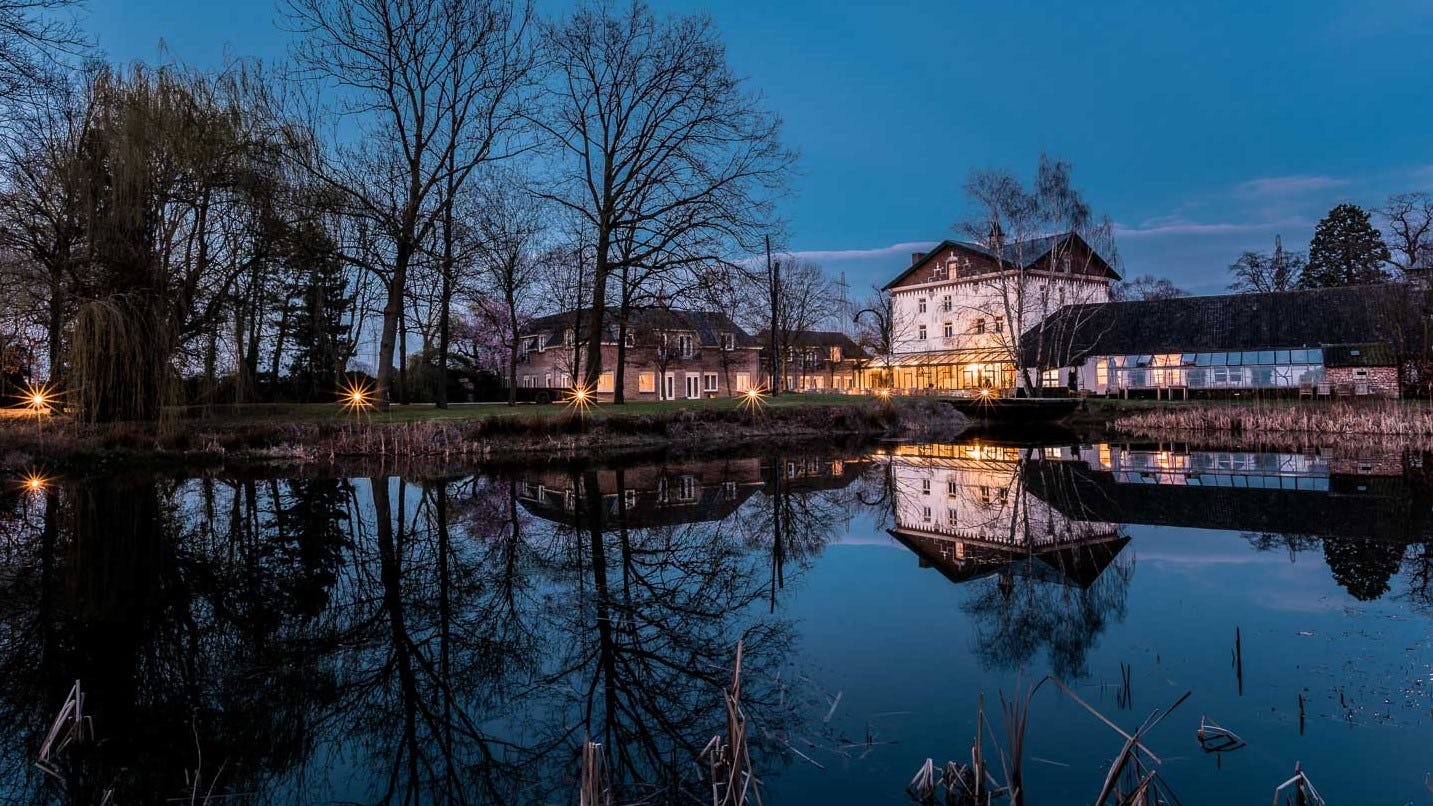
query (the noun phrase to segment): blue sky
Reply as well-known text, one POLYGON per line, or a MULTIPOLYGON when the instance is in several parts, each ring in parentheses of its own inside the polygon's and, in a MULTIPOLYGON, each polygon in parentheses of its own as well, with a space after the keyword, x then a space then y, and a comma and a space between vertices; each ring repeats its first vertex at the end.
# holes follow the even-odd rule
MULTIPOLYGON (((996 166, 1029 173, 1042 149, 1074 162, 1076 179, 1094 206, 1116 220, 1125 273, 1165 275, 1193 292, 1214 293, 1225 287, 1225 267, 1245 248, 1269 249, 1277 232, 1289 247, 1305 248, 1317 218, 1341 200, 1376 205, 1390 193, 1433 186, 1433 1, 1085 3, 809 0, 652 0, 658 11, 708 11, 724 33, 732 64, 762 90, 786 122, 786 139, 802 153, 800 177, 786 211, 793 225, 791 246, 836 273, 846 273, 854 294, 899 272, 913 250, 952 235, 952 224, 966 213, 960 185, 973 168, 996 166)), ((88 26, 112 60, 156 59, 161 39, 174 56, 201 65, 217 63, 224 52, 282 59, 286 40, 268 0, 90 0, 88 26)), ((544 11, 560 11, 565 3, 543 0, 544 11)))

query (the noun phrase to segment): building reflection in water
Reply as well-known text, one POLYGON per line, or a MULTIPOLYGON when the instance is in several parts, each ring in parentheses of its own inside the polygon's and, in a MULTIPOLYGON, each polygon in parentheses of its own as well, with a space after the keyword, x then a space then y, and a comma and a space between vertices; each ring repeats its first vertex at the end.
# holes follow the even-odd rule
POLYGON ((1044 648, 1051 672, 1064 677, 1083 677, 1087 652, 1107 624, 1122 618, 1134 563, 1127 538, 1116 523, 1069 513, 1029 490, 1031 468, 1049 452, 1060 450, 973 443, 898 446, 887 455, 894 498, 894 526, 888 532, 918 556, 921 566, 935 568, 952 582, 974 586, 963 607, 974 618, 976 653, 989 664, 1003 669, 1029 666, 1044 648))

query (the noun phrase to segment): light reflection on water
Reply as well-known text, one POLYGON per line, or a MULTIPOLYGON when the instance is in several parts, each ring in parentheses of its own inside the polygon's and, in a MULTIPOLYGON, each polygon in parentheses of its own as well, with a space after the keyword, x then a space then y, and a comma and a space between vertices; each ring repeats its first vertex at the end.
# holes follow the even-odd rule
MULTIPOLYGON (((16 801, 141 802, 190 794, 196 766, 203 786, 253 802, 564 802, 573 799, 583 738, 602 742, 621 798, 700 802, 706 793, 699 751, 723 723, 720 696, 737 640, 744 639, 743 703, 754 725, 753 756, 772 802, 897 802, 921 761, 967 760, 981 694, 999 735, 998 700, 1053 674, 1127 731, 1186 691, 1193 695, 1149 736, 1165 781, 1185 802, 1265 800, 1299 762, 1330 801, 1421 798, 1433 723, 1428 613, 1433 605, 1430 486, 1418 452, 1192 450, 1183 446, 1064 445, 1036 447, 977 443, 898 446, 834 456, 771 456, 630 466, 549 466, 471 474, 359 478, 194 477, 55 480, 39 495, 8 484, 0 501, 0 737, 0 792, 16 801), (66 749, 56 782, 32 762, 73 680, 81 679, 99 740, 66 749), (1216 758, 1202 753, 1193 735, 1203 715, 1238 733, 1249 747, 1216 758)), ((1024 776, 1032 802, 1092 801, 1123 738, 1048 685, 1033 697, 1024 776)))

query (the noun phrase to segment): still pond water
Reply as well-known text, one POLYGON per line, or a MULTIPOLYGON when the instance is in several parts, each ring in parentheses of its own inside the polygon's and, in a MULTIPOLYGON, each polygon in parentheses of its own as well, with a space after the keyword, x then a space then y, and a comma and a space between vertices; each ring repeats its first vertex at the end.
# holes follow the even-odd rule
MULTIPOLYGON (((1433 753, 1433 457, 1406 450, 1253 451, 1096 444, 1016 447, 975 442, 630 466, 546 466, 443 476, 299 477, 205 474, 188 477, 52 479, 31 489, 11 481, 0 505, 0 802, 145 803, 209 792, 217 803, 575 803, 583 738, 602 742, 619 802, 702 802, 702 748, 724 725, 721 697, 738 639, 744 639, 742 698, 767 803, 898 803, 924 759, 968 761, 981 694, 995 734, 1004 736, 998 702, 1051 675, 1127 731, 1189 691, 1192 695, 1147 736, 1164 783, 1186 803, 1266 802, 1299 762, 1328 802, 1426 803, 1433 753), (34 762, 73 681, 80 680, 95 738, 51 754, 49 775, 34 762), (1195 738, 1203 716, 1238 734, 1246 748, 1208 755, 1195 738)), ((1031 803, 1092 802, 1124 738, 1049 683, 1031 697, 1023 772, 1031 803)))

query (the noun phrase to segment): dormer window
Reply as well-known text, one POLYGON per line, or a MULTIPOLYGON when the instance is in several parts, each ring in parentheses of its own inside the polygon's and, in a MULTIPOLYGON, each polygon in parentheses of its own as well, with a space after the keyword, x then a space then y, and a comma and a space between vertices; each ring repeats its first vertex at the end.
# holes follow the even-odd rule
POLYGON ((630 348, 635 347, 636 340, 634 334, 629 331, 625 336, 625 343, 626 347, 630 348))
POLYGON ((691 358, 694 354, 694 338, 689 334, 684 333, 677 335, 677 347, 679 354, 682 358, 691 358))
POLYGON ((838 363, 842 361, 842 351, 840 345, 834 345, 830 347, 830 361, 838 363))
POLYGON ((575 343, 575 333, 571 328, 564 331, 563 341, 566 346, 573 346, 575 343))
POLYGON ((934 281, 946 280, 947 275, 946 267, 941 264, 937 264, 932 267, 931 278, 934 281))
POLYGON ((721 349, 725 351, 732 351, 735 347, 735 339, 733 333, 722 333, 720 336, 721 349))

